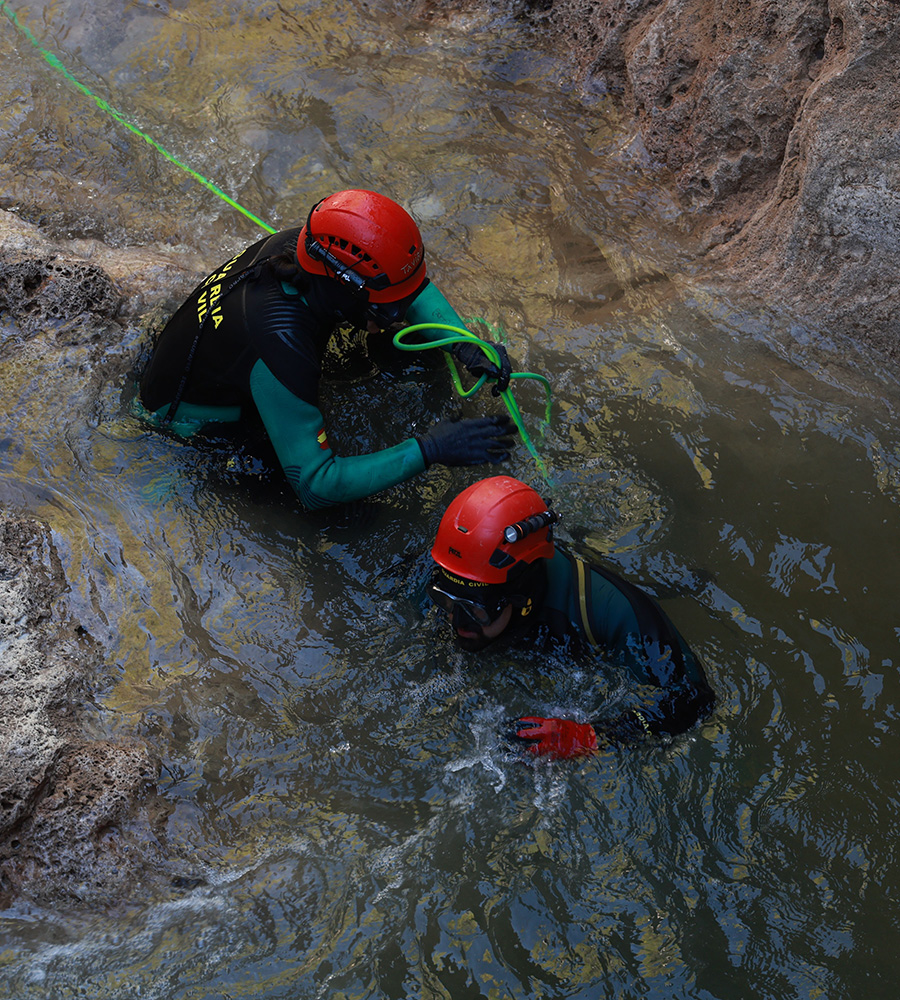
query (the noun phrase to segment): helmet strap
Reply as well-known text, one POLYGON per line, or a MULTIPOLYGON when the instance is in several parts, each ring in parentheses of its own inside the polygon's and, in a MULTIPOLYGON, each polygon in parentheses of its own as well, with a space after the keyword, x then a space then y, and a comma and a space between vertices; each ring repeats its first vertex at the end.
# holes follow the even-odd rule
POLYGON ((366 279, 347 264, 341 261, 313 237, 311 230, 312 215, 316 208, 322 203, 322 199, 310 208, 307 220, 304 247, 310 257, 332 271, 335 278, 348 287, 353 294, 368 299, 367 284, 366 279))
POLYGON ((367 279, 361 275, 350 265, 340 260, 313 237, 311 229, 312 215, 325 198, 321 200, 311 207, 307 217, 304 247, 309 256, 331 270, 335 278, 349 287, 353 294, 364 298, 367 302, 369 289, 380 291, 391 286, 391 282, 386 273, 382 273, 371 279, 367 279))
MULTIPOLYGON (((528 608, 528 617, 542 606, 547 589, 547 577, 545 565, 546 559, 538 559, 529 564, 524 564, 524 568, 515 567, 511 572, 513 579, 507 581, 506 588, 509 603, 518 611, 523 611, 528 608)), ((516 619, 522 617, 517 614, 516 619)))

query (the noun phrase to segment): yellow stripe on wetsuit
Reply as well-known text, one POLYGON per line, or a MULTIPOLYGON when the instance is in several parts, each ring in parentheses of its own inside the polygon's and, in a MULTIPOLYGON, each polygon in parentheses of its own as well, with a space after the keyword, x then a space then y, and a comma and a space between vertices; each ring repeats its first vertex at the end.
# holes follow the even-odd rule
POLYGON ((586 564, 580 559, 575 556, 579 605, 582 623, 589 644, 594 648, 599 645, 591 629, 590 621, 587 604, 588 592, 586 573, 586 564))

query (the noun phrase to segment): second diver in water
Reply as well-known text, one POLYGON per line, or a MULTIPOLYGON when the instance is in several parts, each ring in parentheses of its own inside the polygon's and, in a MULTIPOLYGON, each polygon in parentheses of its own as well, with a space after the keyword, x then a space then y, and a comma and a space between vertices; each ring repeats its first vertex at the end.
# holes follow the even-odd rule
POLYGON ((533 754, 564 758, 593 754, 603 742, 628 742, 664 734, 675 735, 688 729, 711 712, 715 700, 700 662, 658 603, 646 592, 605 567, 584 561, 555 542, 551 531, 558 518, 535 490, 515 478, 499 476, 478 481, 453 499, 442 518, 432 550, 435 565, 427 592, 446 615, 457 645, 475 653, 499 640, 525 636, 533 642, 542 630, 553 644, 573 642, 596 651, 623 669, 641 686, 641 702, 615 715, 580 721, 570 718, 527 716, 514 721, 509 735, 533 754))

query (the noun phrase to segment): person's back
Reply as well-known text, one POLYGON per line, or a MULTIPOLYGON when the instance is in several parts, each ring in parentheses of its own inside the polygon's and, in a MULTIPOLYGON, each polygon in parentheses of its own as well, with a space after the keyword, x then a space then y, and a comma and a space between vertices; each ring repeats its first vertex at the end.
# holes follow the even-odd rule
MULTIPOLYGON (((302 503, 312 509, 360 499, 409 479, 435 464, 464 466, 508 459, 513 427, 506 414, 440 422, 425 432, 368 455, 343 457, 332 452, 317 399, 322 359, 329 338, 342 325, 358 326, 376 335, 402 320, 417 323, 462 323, 458 316, 427 277, 422 238, 414 221, 398 204, 375 192, 348 190, 328 197, 312 207, 305 225, 261 239, 212 273, 192 294, 163 329, 141 381, 140 394, 148 422, 183 437, 245 420, 251 411, 260 418, 286 476, 302 503)), ((511 372, 505 350, 494 344, 499 369, 476 346, 475 356, 464 362, 476 374, 486 373, 505 388, 511 372)))

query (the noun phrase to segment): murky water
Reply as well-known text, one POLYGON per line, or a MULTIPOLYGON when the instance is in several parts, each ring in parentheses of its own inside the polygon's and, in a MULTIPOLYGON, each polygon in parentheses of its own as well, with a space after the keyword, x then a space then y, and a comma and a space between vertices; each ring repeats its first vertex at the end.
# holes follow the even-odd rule
MULTIPOLYGON (((358 510, 306 517, 276 484, 257 482, 226 456, 148 435, 122 409, 120 382, 97 392, 81 367, 88 348, 46 353, 33 343, 0 364, 9 445, 0 463, 0 499, 48 521, 72 582, 71 610, 106 647, 109 669, 98 693, 108 730, 143 735, 164 759, 162 793, 171 805, 164 848, 194 879, 164 898, 139 891, 116 915, 9 910, 1 916, 0 995, 21 998, 577 998, 891 997, 898 914, 897 678, 900 457, 897 381, 866 359, 789 325, 767 309, 704 291, 665 198, 632 162, 605 104, 567 92, 565 67, 525 47, 515 29, 497 22, 428 25, 381 1, 366 3, 28 3, 13 9, 80 79, 178 156, 275 226, 293 224, 315 199, 342 185, 380 187, 411 207, 422 225, 436 280, 463 313, 504 325, 518 367, 547 374, 554 387, 553 423, 541 448, 552 484, 520 448, 509 470, 556 497, 565 536, 655 591, 705 663, 720 702, 707 724, 669 746, 605 752, 584 765, 522 766, 506 756, 496 734, 505 717, 563 709, 589 712, 615 694, 606 675, 499 648, 474 662, 458 653, 413 597, 442 508, 478 471, 438 469, 358 510)), ((44 222, 59 233, 186 244, 211 267, 258 231, 51 73, 27 42, 0 18, 3 172, 13 204, 45 205, 44 222)), ((338 377, 325 388, 331 438, 347 451, 390 443, 458 405, 442 366, 404 358, 362 381, 338 377)), ((518 396, 532 430, 542 414, 539 394, 524 386, 518 396)))

